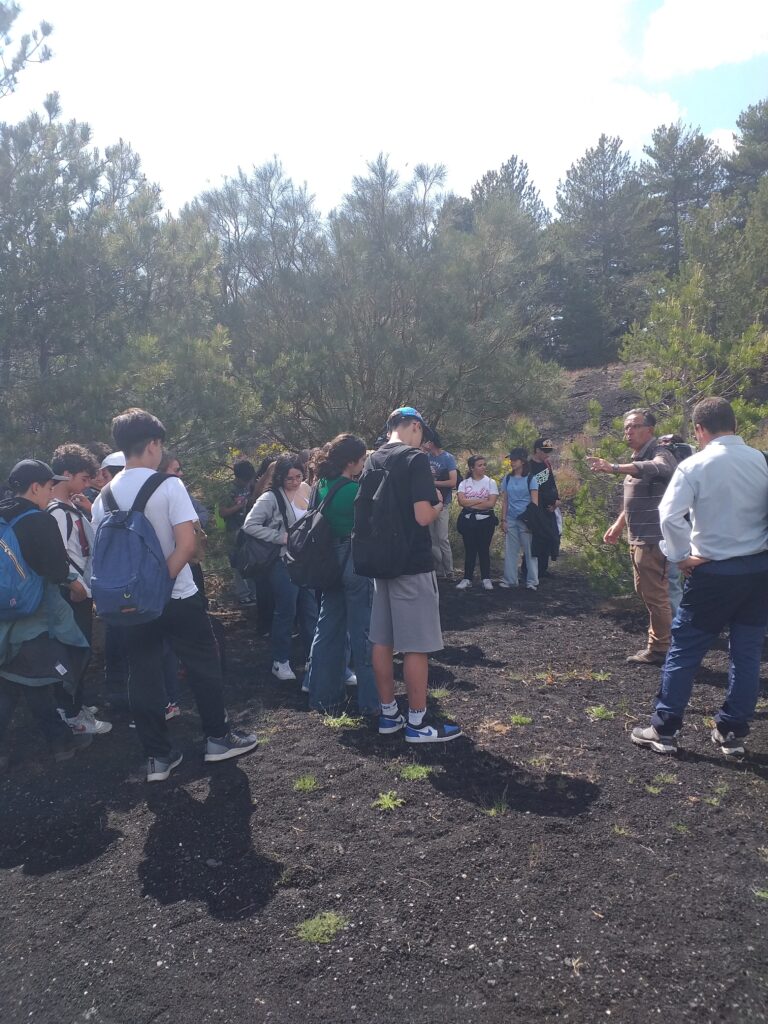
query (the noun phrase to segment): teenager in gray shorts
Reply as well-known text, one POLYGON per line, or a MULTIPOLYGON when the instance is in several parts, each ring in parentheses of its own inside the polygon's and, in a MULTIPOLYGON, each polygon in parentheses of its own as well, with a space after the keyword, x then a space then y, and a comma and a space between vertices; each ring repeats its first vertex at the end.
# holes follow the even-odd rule
POLYGON ((399 472, 391 474, 390 485, 394 487, 403 522, 408 526, 408 555, 406 571, 392 579, 374 579, 374 594, 369 635, 372 645, 372 662, 382 709, 378 727, 379 734, 392 734, 404 729, 406 742, 417 743, 447 742, 461 735, 461 728, 455 723, 437 720, 427 709, 428 671, 428 654, 443 648, 440 623, 438 588, 433 566, 429 525, 439 517, 443 507, 442 499, 435 486, 427 455, 420 450, 427 428, 420 414, 411 407, 402 407, 391 414, 387 422, 388 442, 370 456, 366 468, 379 469, 397 444, 409 447, 396 457, 405 463, 399 472), (409 707, 407 720, 397 707, 393 671, 393 652, 396 648, 403 653, 405 681, 409 707))

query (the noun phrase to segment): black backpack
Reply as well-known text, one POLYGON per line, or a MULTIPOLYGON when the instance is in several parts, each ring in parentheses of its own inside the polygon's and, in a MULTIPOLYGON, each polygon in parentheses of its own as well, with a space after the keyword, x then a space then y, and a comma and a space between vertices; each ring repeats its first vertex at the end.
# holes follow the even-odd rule
POLYGON ((354 482, 350 478, 341 477, 332 484, 323 500, 317 503, 317 484, 311 494, 307 513, 295 523, 289 527, 285 562, 290 578, 294 584, 318 590, 327 590, 339 585, 345 565, 339 563, 333 543, 333 533, 324 513, 334 497, 343 487, 354 482))
POLYGON ((355 571, 359 575, 373 578, 390 579, 403 575, 408 566, 412 531, 404 520, 392 476, 406 473, 408 465, 403 455, 411 450, 408 445, 397 445, 387 456, 382 467, 374 467, 370 455, 364 468, 355 502, 354 530, 352 536, 352 553, 355 571))

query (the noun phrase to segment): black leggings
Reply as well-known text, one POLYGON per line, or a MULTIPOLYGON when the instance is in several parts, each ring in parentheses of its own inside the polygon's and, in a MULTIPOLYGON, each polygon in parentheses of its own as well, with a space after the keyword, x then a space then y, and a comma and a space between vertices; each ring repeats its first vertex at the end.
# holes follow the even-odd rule
POLYGON ((472 580, 476 561, 479 557, 481 579, 490 579, 490 547, 496 523, 490 514, 486 519, 478 520, 467 518, 462 520, 462 536, 465 548, 464 578, 472 580))

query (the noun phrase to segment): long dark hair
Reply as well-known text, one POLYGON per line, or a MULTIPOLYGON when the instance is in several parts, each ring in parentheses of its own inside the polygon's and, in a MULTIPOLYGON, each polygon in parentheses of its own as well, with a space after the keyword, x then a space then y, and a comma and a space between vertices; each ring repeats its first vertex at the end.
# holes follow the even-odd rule
POLYGON ((365 455, 367 448, 365 442, 359 437, 350 433, 342 433, 324 445, 315 461, 315 473, 318 478, 333 479, 339 477, 348 464, 357 462, 365 455))
POLYGON ((300 458, 294 453, 287 452, 282 454, 276 459, 270 487, 271 491, 277 491, 283 488, 288 472, 293 469, 297 469, 301 471, 303 478, 304 470, 300 458))

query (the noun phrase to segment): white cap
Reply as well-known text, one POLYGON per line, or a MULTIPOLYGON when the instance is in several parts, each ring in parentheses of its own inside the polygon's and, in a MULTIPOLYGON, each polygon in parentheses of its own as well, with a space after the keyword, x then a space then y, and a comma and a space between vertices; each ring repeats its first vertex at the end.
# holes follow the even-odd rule
POLYGON ((110 454, 104 458, 101 464, 101 470, 109 467, 114 468, 124 468, 126 464, 124 453, 121 450, 110 454))

